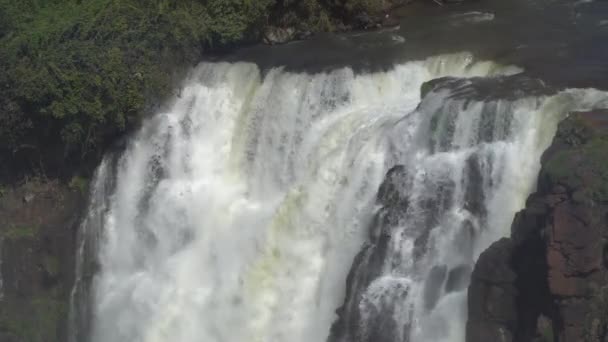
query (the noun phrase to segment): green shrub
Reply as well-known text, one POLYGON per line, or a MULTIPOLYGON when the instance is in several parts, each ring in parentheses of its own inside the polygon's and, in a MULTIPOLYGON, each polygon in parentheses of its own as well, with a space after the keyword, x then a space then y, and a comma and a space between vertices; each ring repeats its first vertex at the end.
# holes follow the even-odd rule
POLYGON ((383 6, 384 1, 380 0, 349 0, 345 2, 345 8, 352 13, 360 12, 364 11, 370 13, 374 13, 381 10, 383 6))
POLYGON ((89 181, 85 178, 80 176, 73 176, 68 185, 69 188, 73 191, 77 191, 81 194, 84 195, 87 193, 88 189, 88 185, 89 181))
POLYGON ((11 18, 0 25, 0 68, 7 71, 0 74, 0 90, 4 95, 0 101, 0 145, 12 153, 33 145, 44 156, 44 148, 61 146, 65 156, 83 157, 102 148, 112 139, 137 123, 151 103, 168 95, 170 89, 171 73, 179 67, 196 63, 206 47, 228 45, 248 39, 255 34, 254 29, 263 21, 270 0, 257 1, 249 0, 88 0, 22 1, 0 0, 0 18, 11 18))

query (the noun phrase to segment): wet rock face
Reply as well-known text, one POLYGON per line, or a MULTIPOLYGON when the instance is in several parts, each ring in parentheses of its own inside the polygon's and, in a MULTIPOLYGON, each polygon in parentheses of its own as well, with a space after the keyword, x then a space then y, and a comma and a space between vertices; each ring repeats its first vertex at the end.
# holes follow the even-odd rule
POLYGON ((398 299, 405 300, 409 292, 409 287, 405 284, 395 284, 382 293, 378 294, 377 301, 372 303, 365 295, 369 288, 374 289, 374 284, 382 285, 383 279, 381 275, 391 237, 392 230, 397 224, 402 214, 409 205, 407 195, 403 193, 403 184, 407 177, 405 167, 401 166, 395 166, 388 172, 385 180, 379 189, 377 201, 382 207, 376 216, 375 221, 370 232, 369 242, 365 245, 355 258, 347 279, 347 290, 344 305, 337 310, 338 319, 332 326, 328 342, 383 342, 404 341, 409 332, 409 327, 397 327, 393 316, 395 308, 394 301, 398 299), (405 336, 395 336, 398 332, 405 336))
POLYGON ((608 233, 608 110, 573 114, 561 124, 552 146, 544 153, 537 193, 530 196, 525 209, 516 215, 512 228, 512 238, 497 242, 481 255, 473 273, 472 282, 469 288, 469 321, 467 327, 467 342, 488 341, 508 330, 513 341, 521 342, 534 341, 580 341, 599 342, 608 340, 608 233), (497 269, 502 269, 505 275, 510 272, 515 276, 500 283, 500 289, 513 289, 506 298, 491 295, 492 280, 497 269), (496 312, 504 315, 497 318, 496 312))
POLYGON ((523 97, 534 96, 540 96, 553 94, 556 90, 538 79, 527 76, 523 74, 514 74, 516 75, 500 76, 487 78, 479 77, 475 77, 467 79, 452 77, 442 77, 431 80, 422 84, 421 89, 421 97, 424 98, 426 94, 432 91, 440 91, 444 89, 450 89, 452 94, 452 98, 482 101, 490 101, 496 99, 500 99, 515 100, 523 97))
POLYGON ((516 275, 510 263, 514 246, 510 239, 503 239, 494 243, 490 248, 483 252, 472 274, 469 290, 468 303, 467 341, 493 341, 508 342, 513 341, 517 321, 516 302, 517 291, 515 287, 515 281, 516 275))
POLYGON ((73 276, 75 250, 74 242, 75 230, 83 198, 81 189, 72 189, 58 182, 38 179, 28 181, 19 185, 2 188, 0 195, 0 341, 7 342, 62 342, 67 341, 67 321, 69 306, 69 297, 73 276))

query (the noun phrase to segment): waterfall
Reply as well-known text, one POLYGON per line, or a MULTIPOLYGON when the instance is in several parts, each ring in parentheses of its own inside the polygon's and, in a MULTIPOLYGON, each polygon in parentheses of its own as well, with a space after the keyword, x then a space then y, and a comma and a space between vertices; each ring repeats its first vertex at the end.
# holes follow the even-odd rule
POLYGON ((312 75, 288 72, 279 68, 262 73, 254 64, 203 63, 192 72, 175 98, 166 108, 146 121, 121 155, 109 155, 99 168, 93 182, 89 212, 80 230, 76 285, 72 294, 71 329, 73 341, 110 342, 287 342, 321 342, 329 338, 346 341, 372 341, 379 330, 401 341, 463 341, 467 272, 482 249, 499 236, 506 235, 513 215, 533 188, 541 154, 551 140, 558 120, 577 104, 597 101, 588 91, 570 91, 509 99, 468 99, 466 88, 435 87, 421 100, 420 87, 425 81, 449 75, 462 80, 473 76, 496 77, 517 73, 519 69, 474 60, 469 54, 455 54, 399 65, 385 72, 358 74, 347 68, 312 75), (406 198, 398 209, 376 197, 388 171, 398 175, 397 197, 406 198), (369 259, 379 249, 376 239, 385 235, 382 258, 369 259), (331 329, 343 302, 339 322, 331 329), (373 326, 379 316, 387 324, 373 326), (363 266, 378 265, 372 271, 363 266))
POLYGON ((445 79, 425 96, 414 114, 402 119, 390 134, 394 164, 380 188, 375 220, 370 227, 370 238, 356 258, 348 279, 348 294, 343 306, 339 309, 340 318, 332 330, 331 342, 385 342, 402 341, 425 342, 464 342, 467 312, 467 289, 471 272, 480 253, 494 241, 509 235, 514 214, 524 206, 526 198, 534 188, 542 154, 550 144, 559 123, 571 110, 606 106, 607 94, 593 90, 566 90, 556 93, 541 82, 513 76, 481 79, 445 79))

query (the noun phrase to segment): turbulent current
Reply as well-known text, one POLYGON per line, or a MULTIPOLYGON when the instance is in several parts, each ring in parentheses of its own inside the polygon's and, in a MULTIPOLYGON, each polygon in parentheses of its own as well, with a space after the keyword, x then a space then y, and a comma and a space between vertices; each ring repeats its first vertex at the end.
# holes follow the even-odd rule
POLYGON ((534 187, 541 154, 550 143, 559 120, 574 108, 594 106, 605 97, 592 90, 571 90, 531 96, 468 96, 468 77, 498 78, 520 72, 517 68, 499 66, 489 62, 475 62, 468 54, 455 54, 399 65, 384 72, 361 74, 347 68, 311 75, 272 69, 263 73, 253 64, 205 63, 194 69, 172 102, 146 121, 121 154, 108 155, 98 170, 92 188, 88 215, 82 225, 71 317, 72 342, 268 342, 379 341, 388 335, 393 342, 464 342, 468 273, 479 253, 496 239, 507 234, 513 217, 534 187), (402 211, 388 208, 377 194, 389 168, 402 176, 394 186, 403 198, 402 211), (457 87, 434 87, 421 99, 422 83, 443 76, 457 77, 463 84, 457 87), (372 240, 383 234, 381 259, 366 260, 381 247, 372 240), (379 223, 389 209, 391 218, 379 223))

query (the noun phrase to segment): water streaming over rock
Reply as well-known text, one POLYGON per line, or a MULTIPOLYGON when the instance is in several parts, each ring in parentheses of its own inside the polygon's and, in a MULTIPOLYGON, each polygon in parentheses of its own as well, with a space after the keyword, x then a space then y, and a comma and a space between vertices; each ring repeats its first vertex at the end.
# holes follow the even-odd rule
POLYGON ((147 120, 120 156, 108 156, 98 170, 93 187, 89 213, 81 228, 76 283, 72 296, 71 329, 73 341, 112 342, 243 342, 318 342, 327 340, 339 306, 345 304, 329 338, 342 341, 436 341, 462 341, 468 272, 480 250, 497 237, 506 234, 511 220, 533 187, 540 155, 553 136, 557 121, 576 105, 590 104, 598 98, 580 90, 494 100, 465 86, 435 86, 420 103, 420 84, 441 76, 467 77, 512 74, 519 70, 486 62, 476 62, 466 53, 401 64, 385 72, 358 74, 347 68, 314 75, 290 73, 275 68, 262 75, 254 64, 203 64, 193 71, 176 98, 165 110, 147 120))
POLYGON ((370 229, 369 240, 355 259, 348 281, 347 298, 339 311, 340 319, 332 328, 331 342, 364 341, 464 342, 467 315, 466 294, 471 271, 478 256, 492 242, 508 234, 514 214, 523 206, 528 194, 533 190, 540 165, 540 156, 549 145, 555 132, 557 123, 575 108, 591 108, 608 104, 606 94, 593 90, 568 90, 556 93, 539 81, 514 76, 489 79, 442 79, 424 99, 416 111, 401 121, 390 134, 394 163, 378 193, 379 208, 370 229))

